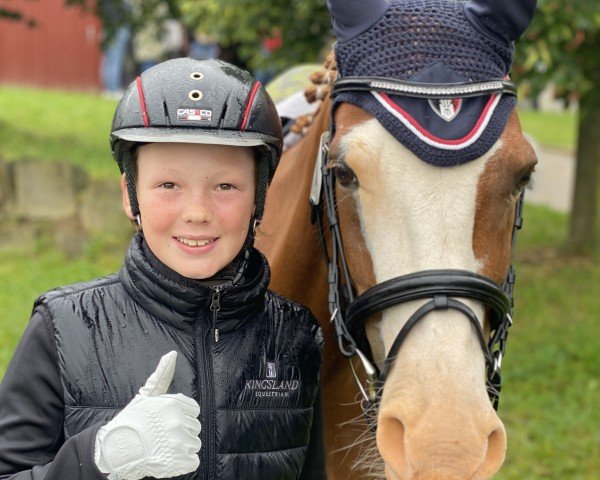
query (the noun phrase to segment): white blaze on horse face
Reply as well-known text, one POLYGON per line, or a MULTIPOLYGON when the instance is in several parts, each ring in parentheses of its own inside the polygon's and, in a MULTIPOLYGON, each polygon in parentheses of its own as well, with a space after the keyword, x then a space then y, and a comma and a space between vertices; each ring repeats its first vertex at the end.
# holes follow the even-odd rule
MULTIPOLYGON (((427 314, 410 331, 400 349, 384 386, 378 413, 377 446, 389 478, 490 478, 502 463, 506 447, 505 431, 488 398, 485 383, 485 360, 473 326, 463 314, 454 310, 439 310, 427 314), (441 472, 434 477, 427 473, 441 472)), ((460 166, 435 167, 423 162, 393 138, 374 118, 353 128, 341 139, 340 148, 346 162, 356 175, 359 186, 353 193, 362 235, 370 255, 376 282, 380 283, 395 277, 430 269, 461 269, 477 272, 483 267, 474 254, 473 237, 479 181, 489 161, 500 147, 500 141, 481 158, 460 166)), ((425 300, 397 305, 384 311, 378 324, 367 322, 367 333, 374 357, 380 367, 403 325, 425 300)), ((484 315, 483 305, 463 299, 481 321, 484 315)))
MULTIPOLYGON (((357 175, 360 186, 353 194, 361 223, 362 233, 371 256, 375 276, 378 283, 413 272, 435 269, 461 269, 477 272, 481 266, 473 251, 473 234, 478 180, 488 161, 499 148, 499 142, 481 158, 463 165, 451 167, 434 167, 422 161, 398 142, 374 119, 353 128, 341 141, 341 151, 345 153, 344 159, 357 175)), ((417 324, 408 336, 399 353, 399 358, 415 360, 426 369, 428 365, 433 369, 448 368, 480 384, 481 396, 485 397, 483 376, 484 358, 474 330, 463 314, 450 310, 431 313, 417 324)), ((367 331, 376 361, 380 363, 385 357, 402 326, 423 301, 405 303, 385 310, 378 325, 371 326, 367 331)), ((483 307, 477 303, 465 300, 479 318, 483 318, 483 307)), ((396 386, 386 384, 384 395, 396 386)), ((402 368, 404 382, 411 382, 411 378, 406 378, 402 368)))

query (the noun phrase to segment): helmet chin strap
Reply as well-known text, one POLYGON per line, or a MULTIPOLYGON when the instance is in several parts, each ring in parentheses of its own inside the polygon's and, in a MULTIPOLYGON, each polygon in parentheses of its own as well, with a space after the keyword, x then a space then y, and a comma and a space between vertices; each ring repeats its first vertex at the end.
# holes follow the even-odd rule
POLYGON ((231 282, 235 285, 239 283, 239 282, 243 280, 243 276, 248 265, 250 254, 250 252, 253 247, 257 228, 260 223, 260 219, 254 213, 251 218, 249 227, 246 239, 242 248, 242 261, 241 261, 237 272, 235 276, 231 282))
POLYGON ((130 205, 131 213, 135 220, 139 228, 141 228, 141 220, 138 220, 140 213, 135 184, 135 174, 133 157, 130 151, 123 152, 122 168, 124 173, 130 205))

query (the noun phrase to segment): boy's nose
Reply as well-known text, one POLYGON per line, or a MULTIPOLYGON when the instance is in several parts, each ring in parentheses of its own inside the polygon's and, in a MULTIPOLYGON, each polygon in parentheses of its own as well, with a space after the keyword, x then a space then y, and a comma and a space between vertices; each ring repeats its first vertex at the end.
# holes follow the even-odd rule
POLYGON ((204 199, 195 198, 187 203, 183 211, 183 221, 191 223, 203 223, 211 221, 213 217, 212 212, 207 203, 204 199))

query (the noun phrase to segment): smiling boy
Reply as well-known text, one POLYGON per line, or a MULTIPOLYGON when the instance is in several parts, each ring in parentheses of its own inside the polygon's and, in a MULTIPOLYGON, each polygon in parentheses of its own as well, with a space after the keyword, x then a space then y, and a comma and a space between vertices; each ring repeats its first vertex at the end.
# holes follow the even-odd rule
MULTIPOLYGON (((254 211, 255 175, 255 161, 252 149, 247 147, 174 143, 151 143, 138 148, 136 187, 145 240, 153 253, 159 257, 164 264, 188 278, 203 279, 211 277, 228 265, 241 250, 248 235, 248 228, 254 211)), ((124 207, 128 215, 134 220, 124 178, 122 182, 124 207)))

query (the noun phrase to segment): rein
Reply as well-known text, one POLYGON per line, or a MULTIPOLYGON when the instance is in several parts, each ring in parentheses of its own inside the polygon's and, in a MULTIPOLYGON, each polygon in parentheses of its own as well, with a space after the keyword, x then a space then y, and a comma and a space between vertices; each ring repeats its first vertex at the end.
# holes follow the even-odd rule
MULTIPOLYGON (((493 406, 497 411, 501 386, 501 365, 505 350, 508 330, 512 323, 515 270, 511 263, 506 278, 501 287, 490 279, 477 273, 458 269, 428 270, 397 277, 376 285, 357 297, 349 270, 343 245, 337 209, 334 172, 326 167, 329 147, 335 129, 332 110, 329 131, 322 134, 310 196, 312 222, 317 225, 320 241, 328 271, 330 321, 334 326, 340 352, 348 358, 358 387, 363 397, 362 408, 372 430, 376 428, 377 408, 387 376, 405 339, 416 324, 432 311, 452 309, 463 313, 474 327, 485 358, 488 395, 493 406), (373 315, 398 304, 417 299, 430 299, 415 311, 399 332, 383 364, 380 372, 375 365, 365 331, 365 323, 373 315), (455 297, 471 299, 482 303, 489 310, 491 331, 487 340, 477 317, 470 307, 455 297), (366 374, 366 388, 362 384, 351 360, 355 355, 359 357, 366 374), (326 242, 323 212, 325 212, 332 239, 330 251, 326 242)), ((375 91, 420 98, 464 98, 478 95, 501 94, 517 95, 515 85, 505 80, 491 80, 486 82, 449 84, 422 84, 375 77, 344 77, 335 81, 330 94, 332 98, 344 91, 375 91)), ((517 203, 512 238, 513 248, 517 231, 522 225, 523 190, 517 203)))

